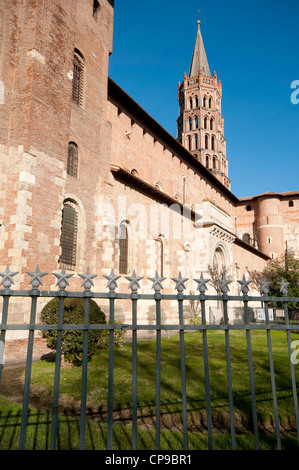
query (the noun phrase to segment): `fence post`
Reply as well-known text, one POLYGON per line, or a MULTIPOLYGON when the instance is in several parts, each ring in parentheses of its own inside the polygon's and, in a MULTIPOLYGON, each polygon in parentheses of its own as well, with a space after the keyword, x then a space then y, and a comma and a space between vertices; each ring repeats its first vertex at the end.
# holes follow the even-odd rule
POLYGON ((254 430, 255 440, 255 446, 256 450, 259 450, 259 439, 257 419, 256 400, 254 378, 252 353, 251 336, 249 324, 248 296, 247 295, 249 291, 248 285, 253 281, 246 281, 244 275, 242 280, 237 281, 241 286, 241 290, 243 294, 244 314, 244 321, 247 326, 246 328, 246 332, 247 350, 249 371, 250 383, 251 398, 252 404, 252 414, 254 430))
POLYGON ((207 288, 207 284, 211 279, 204 279, 202 273, 200 279, 194 279, 198 284, 197 290, 200 292, 199 297, 201 305, 202 324, 204 328, 202 329, 203 341, 204 367, 205 381, 206 410, 207 412, 208 438, 208 450, 213 450, 212 425, 211 401, 210 394, 209 365, 208 360, 208 350, 206 320, 205 300, 206 298, 205 293, 207 288))
POLYGON ((115 299, 117 295, 114 290, 117 288, 117 281, 121 276, 114 275, 114 271, 112 269, 110 275, 103 275, 108 280, 107 287, 109 288, 109 292, 108 296, 109 300, 109 327, 110 325, 109 334, 109 354, 108 377, 108 412, 107 435, 107 450, 113 450, 113 399, 114 365, 114 307, 115 299))
POLYGON ((85 445, 85 438, 86 416, 87 388, 87 380, 88 358, 88 349, 89 327, 89 316, 90 298, 92 294, 90 289, 94 284, 92 279, 96 277, 96 275, 91 275, 88 267, 86 274, 78 274, 83 280, 82 286, 80 286, 85 288, 83 295, 84 299, 84 319, 83 342, 82 371, 81 392, 81 399, 80 422, 80 432, 79 449, 84 451, 85 445))
POLYGON ((130 282, 129 288, 131 288, 132 294, 131 293, 132 305, 132 328, 133 326, 132 335, 132 450, 137 450, 137 331, 135 327, 137 326, 137 302, 138 296, 137 291, 140 287, 139 282, 143 277, 137 277, 134 269, 132 276, 125 276, 130 282))
POLYGON ((51 438, 50 447, 51 451, 56 449, 56 445, 58 422, 58 409, 59 395, 60 379, 61 357, 62 339, 63 317, 64 303, 64 299, 67 295, 65 289, 68 284, 69 286, 68 279, 74 275, 72 274, 66 274, 64 267, 61 273, 53 273, 55 277, 59 278, 56 285, 61 289, 57 293, 59 300, 58 310, 57 327, 57 339, 55 359, 54 387, 53 399, 52 415, 51 438))
POLYGON ((273 357, 271 337, 271 329, 269 321, 269 316, 268 307, 269 301, 268 299, 270 282, 265 280, 259 282, 262 287, 261 289, 264 296, 263 300, 265 308, 266 329, 267 333, 267 339, 269 360, 270 370, 271 383, 274 412, 275 424, 276 430, 277 446, 278 450, 282 450, 281 449, 280 427, 278 413, 277 398, 275 380, 274 364, 273 357))
POLYGON ((223 275, 222 279, 218 281, 221 285, 223 308, 224 317, 225 335, 226 355, 227 373, 228 391, 229 399, 230 421, 232 449, 236 451, 236 438, 235 434, 234 413, 233 395, 232 382, 231 359, 230 350, 230 343, 228 323, 229 323, 227 306, 228 300, 227 292, 229 291, 228 284, 232 282, 231 280, 226 280, 225 275, 223 275))
POLYGON ((34 339, 34 335, 36 320, 37 303, 37 299, 40 295, 40 292, 38 288, 42 283, 41 278, 49 273, 41 273, 38 266, 34 272, 27 272, 31 277, 31 282, 33 289, 28 293, 31 297, 31 309, 29 331, 27 351, 26 366, 25 372, 24 393, 21 425, 19 447, 20 450, 25 450, 26 434, 28 418, 29 396, 30 390, 30 386, 32 363, 33 349, 34 339))
MULTIPOLYGON (((8 309, 9 303, 9 299, 11 295, 11 291, 10 286, 15 283, 12 278, 19 272, 11 272, 9 266, 7 266, 5 272, 0 273, 2 280, 1 284, 4 287, 2 295, 3 295, 3 302, 2 313, 1 326, 7 326, 8 309)), ((4 350, 5 344, 6 330, 3 330, 0 326, 0 385, 2 378, 2 373, 4 362, 4 350)))
POLYGON ((178 292, 177 296, 179 313, 180 335, 180 346, 181 368, 181 373, 182 395, 183 417, 183 432, 184 446, 184 450, 188 450, 188 432, 187 409, 187 405, 186 382, 186 373, 185 352, 184 329, 183 306, 183 301, 184 297, 183 292, 185 288, 185 283, 189 278, 182 278, 180 271, 178 278, 172 278, 176 283, 176 287, 175 287, 178 292))
POLYGON ((156 272, 155 277, 149 278, 153 283, 152 287, 155 292, 154 296, 156 307, 156 366, 156 430, 155 449, 160 451, 160 440, 161 418, 161 405, 160 401, 161 389, 161 329, 159 328, 161 325, 161 289, 163 289, 162 282, 167 278, 160 277, 157 271, 156 272))
POLYGON ((282 281, 279 283, 281 287, 280 288, 281 292, 283 295, 283 301, 285 318, 285 322, 287 329, 287 335, 288 349, 290 361, 290 369, 292 385, 293 396, 294 404, 294 408, 296 421, 297 433, 298 445, 299 443, 299 420, 298 399, 297 394, 296 379, 295 374, 294 365, 291 359, 292 354, 291 339, 288 306, 288 302, 286 298, 288 294, 288 287, 289 283, 286 283, 282 277, 282 281))

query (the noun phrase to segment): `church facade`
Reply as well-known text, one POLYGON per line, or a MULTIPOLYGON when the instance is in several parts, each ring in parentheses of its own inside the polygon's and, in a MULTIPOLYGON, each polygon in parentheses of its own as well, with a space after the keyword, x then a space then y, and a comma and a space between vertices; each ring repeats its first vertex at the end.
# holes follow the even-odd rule
MULTIPOLYGON (((22 0, 14 2, 6 0, 0 4, 0 78, 4 91, 4 104, 0 105, 0 195, 1 199, 0 264, 3 271, 7 265, 19 273, 15 279, 16 288, 27 288, 30 279, 27 273, 39 266, 42 272, 54 273, 63 268, 74 275, 70 280, 70 289, 80 289, 82 280, 77 276, 88 268, 98 276, 94 279, 95 289, 105 291, 107 282, 103 276, 112 270, 122 276, 118 283, 120 292, 128 292, 128 281, 124 278, 134 271, 143 278, 141 292, 150 292, 152 284, 148 279, 157 272, 166 279, 163 284, 166 293, 173 292, 174 282, 170 279, 180 272, 189 279, 186 292, 196 291, 192 279, 208 273, 209 266, 217 265, 225 267, 234 281, 248 275, 248 270, 262 270, 270 258, 288 252, 298 257, 299 247, 298 215, 299 192, 276 194, 271 193, 239 199, 231 192, 224 132, 224 120, 221 113, 222 85, 215 74, 211 76, 198 21, 194 51, 189 73, 178 86, 179 114, 177 121, 178 137, 172 136, 108 76, 109 56, 112 50, 114 4, 113 0, 22 0)), ((55 277, 50 274, 43 278, 43 288, 57 290, 55 277)), ((29 313, 17 305, 13 313, 15 321, 25 321, 29 313)), ((139 314, 145 322, 150 319, 150 310, 147 305, 139 314)), ((123 321, 130 312, 123 306, 118 318, 123 321)), ((231 292, 239 292, 235 281, 231 286, 231 292)))

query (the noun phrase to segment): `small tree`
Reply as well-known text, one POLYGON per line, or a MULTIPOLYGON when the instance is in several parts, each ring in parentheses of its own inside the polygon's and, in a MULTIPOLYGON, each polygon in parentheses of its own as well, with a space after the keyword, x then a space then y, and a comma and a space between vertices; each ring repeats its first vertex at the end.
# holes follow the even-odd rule
MULTIPOLYGON (((271 260, 268 264, 266 268, 263 272, 267 280, 271 282, 270 289, 270 295, 277 297, 282 296, 279 283, 283 278, 288 284, 288 297, 299 297, 299 259, 296 258, 290 255, 286 255, 279 258, 271 260)), ((293 303, 289 303, 289 307, 294 307, 297 305, 293 303)))
POLYGON ((212 265, 214 266, 208 265, 208 271, 209 275, 211 278, 210 282, 216 291, 217 295, 221 295, 222 294, 221 290, 221 286, 218 281, 222 279, 223 275, 227 275, 229 271, 229 269, 224 266, 220 266, 217 264, 212 265))
MULTIPOLYGON (((62 353, 66 362, 68 362, 75 366, 81 366, 83 357, 83 330, 64 330, 62 333, 62 353)), ((63 324, 84 324, 84 299, 80 298, 66 298, 64 301, 63 324)), ((41 321, 46 324, 57 324, 58 320, 58 310, 59 300, 56 298, 46 304, 42 310, 41 315, 41 321)), ((95 301, 91 299, 89 309, 89 324, 106 324, 104 312, 100 308, 95 301)), ((88 333, 88 360, 90 360, 96 349, 97 345, 103 334, 101 330, 90 330, 88 333)), ((55 351, 57 346, 57 331, 53 330, 45 330, 42 335, 47 341, 47 345, 50 349, 55 351)))

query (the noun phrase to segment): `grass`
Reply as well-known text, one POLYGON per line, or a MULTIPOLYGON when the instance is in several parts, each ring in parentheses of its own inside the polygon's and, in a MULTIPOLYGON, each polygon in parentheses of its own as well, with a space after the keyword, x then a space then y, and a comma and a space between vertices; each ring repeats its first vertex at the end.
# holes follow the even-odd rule
MULTIPOLYGON (((161 391, 161 407, 162 417, 161 448, 179 450, 183 448, 181 417, 182 404, 181 393, 179 335, 162 340, 161 391)), ((207 449, 205 388, 202 333, 185 334, 189 440, 190 449, 207 449)), ((231 449, 226 368, 225 339, 223 331, 208 331, 208 344, 211 398, 214 427, 213 440, 214 449, 231 449)), ((254 449, 254 439, 252 431, 251 401, 247 349, 245 331, 230 331, 230 344, 234 399, 234 407, 238 449, 254 449)), ((98 350, 88 366, 88 379, 86 449, 105 449, 107 437, 108 359, 108 350, 98 350)), ((140 449, 155 449, 155 393, 156 359, 155 340, 138 342, 138 445, 140 449)), ((273 405, 266 332, 252 331, 251 336, 258 419, 260 424, 260 446, 264 449, 276 448, 273 405)), ((122 348, 115 350, 114 373, 114 407, 116 419, 114 426, 114 448, 125 450, 131 448, 132 356, 132 344, 125 344, 122 348)), ((286 334, 279 331, 271 331, 278 407, 281 425, 284 429, 282 442, 284 448, 298 448, 297 437, 290 432, 295 426, 294 410, 286 334)), ((54 379, 54 363, 50 361, 39 361, 33 365, 31 385, 32 393, 49 401, 49 409, 35 409, 33 403, 30 410, 27 437, 27 448, 49 448, 51 417, 51 403, 54 379)), ((61 369, 60 392, 60 402, 64 408, 59 418, 59 429, 58 448, 65 449, 78 448, 81 388, 81 368, 61 369)), ((4 400, 1 404, 0 427, 0 449, 9 449, 17 447, 21 410, 20 406, 4 400)), ((295 365, 298 389, 298 369, 295 365)))

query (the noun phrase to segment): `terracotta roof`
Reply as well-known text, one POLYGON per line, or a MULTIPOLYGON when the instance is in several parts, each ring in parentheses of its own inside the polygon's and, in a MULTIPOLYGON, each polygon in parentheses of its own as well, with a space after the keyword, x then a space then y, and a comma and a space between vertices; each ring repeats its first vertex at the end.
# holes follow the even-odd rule
POLYGON ((279 193, 275 192, 267 192, 259 194, 254 196, 246 197, 240 197, 239 200, 241 202, 255 200, 260 197, 279 197, 283 198, 284 197, 299 196, 299 191, 291 191, 287 192, 283 192, 279 193))

